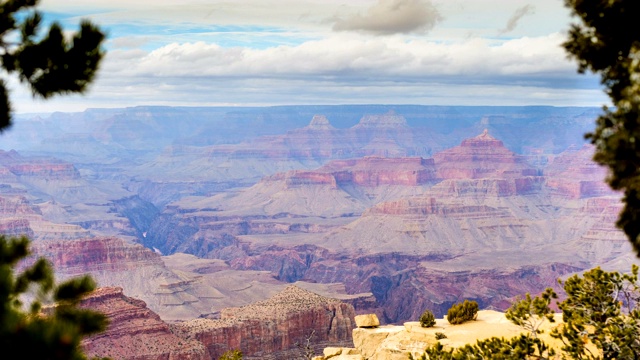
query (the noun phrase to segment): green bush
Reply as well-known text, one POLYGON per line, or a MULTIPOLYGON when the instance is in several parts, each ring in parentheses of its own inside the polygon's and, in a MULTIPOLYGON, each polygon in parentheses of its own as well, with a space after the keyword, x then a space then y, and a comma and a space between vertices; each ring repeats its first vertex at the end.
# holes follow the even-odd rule
POLYGON ((435 323, 435 318, 433 314, 430 310, 425 310, 421 316, 419 320, 422 327, 427 328, 434 326, 436 322, 435 323))
POLYGON ((222 354, 220 358, 217 360, 242 360, 243 356, 243 353, 239 350, 235 349, 233 350, 229 350, 222 354))
POLYGON ((478 303, 475 301, 470 301, 466 300, 462 303, 455 304, 447 311, 447 319, 449 323, 454 325, 477 319, 478 303))
POLYGON ((436 340, 445 339, 448 337, 443 333, 441 332, 436 332, 435 335, 436 340))

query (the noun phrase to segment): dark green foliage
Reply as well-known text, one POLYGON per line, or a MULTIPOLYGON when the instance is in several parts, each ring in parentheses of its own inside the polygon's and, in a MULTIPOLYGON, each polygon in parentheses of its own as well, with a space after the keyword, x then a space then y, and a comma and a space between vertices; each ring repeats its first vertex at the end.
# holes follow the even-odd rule
MULTIPOLYGON (((9 0, 0 2, 0 64, 9 73, 16 73, 21 81, 28 84, 34 96, 40 96, 45 99, 57 94, 82 93, 93 79, 104 54, 101 45, 105 37, 104 33, 89 21, 83 20, 79 29, 70 40, 66 38, 60 25, 55 22, 47 28, 43 27, 41 14, 33 9, 40 0, 9 0)), ((5 82, 0 80, 0 132, 11 125, 11 107, 5 82)))
POLYGON ((4 354, 15 354, 15 359, 86 359, 79 345, 84 336, 105 330, 107 322, 105 316, 90 310, 79 309, 77 305, 81 297, 95 288, 95 283, 87 276, 70 280, 55 287, 51 265, 41 258, 17 276, 13 272, 17 263, 29 255, 29 241, 26 237, 10 238, 0 235, 0 346, 4 354), (37 290, 37 299, 30 304, 27 311, 23 310, 20 296, 31 290, 37 290), (41 314, 42 301, 55 300, 59 301, 56 306, 41 314))
POLYGON ((468 321, 475 320, 477 316, 478 308, 478 303, 475 301, 470 301, 466 300, 462 303, 454 304, 447 312, 447 319, 450 324, 461 324, 468 321))
POLYGON ((448 337, 443 333, 441 332, 436 332, 435 335, 436 340, 445 339, 448 337))
POLYGON ((430 310, 425 310, 421 316, 419 320, 421 327, 427 328, 429 327, 433 327, 435 324, 435 318, 433 314, 430 310))
POLYGON ((532 298, 528 292, 524 299, 515 301, 507 311, 505 315, 508 320, 517 325, 529 331, 534 338, 543 331, 538 328, 546 321, 555 322, 552 311, 549 306, 552 299, 557 299, 557 294, 550 288, 548 288, 539 296, 532 298))
POLYGON ((640 308, 638 304, 640 297, 640 288, 638 284, 638 267, 634 265, 630 274, 621 274, 617 272, 607 272, 597 268, 585 272, 582 277, 574 276, 566 280, 564 284, 564 289, 567 294, 567 299, 559 304, 559 308, 563 311, 564 326, 553 331, 552 336, 560 339, 564 342, 563 351, 572 359, 591 359, 595 358, 614 359, 640 359, 640 308), (586 344, 587 340, 598 348, 598 354, 592 354, 586 344))
POLYGON ((577 60, 580 72, 590 71, 600 74, 602 83, 615 108, 604 108, 604 113, 596 121, 595 131, 586 135, 596 147, 594 160, 610 169, 610 175, 607 181, 613 189, 624 191, 624 206, 617 223, 618 227, 622 228, 634 246, 636 251, 640 256, 640 87, 640 64, 638 60, 640 48, 640 29, 637 25, 640 14, 640 2, 636 0, 565 0, 566 5, 572 10, 574 16, 579 19, 579 23, 572 25, 568 39, 563 45, 572 58, 577 60))
MULTIPOLYGON (((455 349, 444 349, 443 345, 438 343, 426 350, 419 360, 482 360, 486 359, 499 360, 545 359, 549 359, 555 354, 548 346, 538 339, 522 335, 508 340, 494 337, 486 340, 479 340, 473 345, 466 345, 463 347, 455 349)), ((415 359, 410 354, 409 359, 415 359)))
POLYGON ((217 360, 242 360, 243 356, 243 353, 239 350, 235 349, 233 350, 229 350, 222 354, 220 358, 217 360))

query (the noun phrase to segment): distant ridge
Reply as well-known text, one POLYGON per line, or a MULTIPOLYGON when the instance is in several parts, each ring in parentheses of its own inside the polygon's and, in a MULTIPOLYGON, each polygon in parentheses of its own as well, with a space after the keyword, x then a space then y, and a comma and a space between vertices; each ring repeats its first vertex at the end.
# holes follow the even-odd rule
POLYGON ((399 115, 398 116, 394 110, 389 110, 386 114, 367 115, 363 116, 360 121, 355 127, 380 127, 389 128, 408 127, 407 121, 403 116, 399 115))

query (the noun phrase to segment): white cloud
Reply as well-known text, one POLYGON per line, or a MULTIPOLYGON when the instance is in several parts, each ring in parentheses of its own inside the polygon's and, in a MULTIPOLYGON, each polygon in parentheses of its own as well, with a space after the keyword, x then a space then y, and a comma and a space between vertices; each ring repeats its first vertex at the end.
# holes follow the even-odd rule
POLYGON ((559 0, 538 0, 533 14, 527 6, 530 0, 433 0, 435 6, 425 0, 284 0, 276 2, 267 0, 140 0, 42 0, 45 11, 89 17, 109 30, 109 51, 96 82, 86 96, 58 97, 49 102, 31 101, 28 91, 17 89, 13 94, 19 112, 105 106, 162 105, 270 105, 274 104, 387 103, 503 105, 533 104, 578 105, 598 105, 604 99, 596 78, 576 75, 574 64, 568 60, 559 45, 565 37, 559 33, 568 26, 568 17, 559 0), (512 40, 495 39, 496 29, 510 16, 513 20, 512 40), (333 25, 352 31, 332 31, 333 25), (513 14, 513 8, 524 9, 513 14), (519 21, 527 14, 527 21, 519 21))
POLYGON ((568 74, 573 75, 575 66, 566 57, 559 45, 564 39, 560 34, 531 38, 523 38, 498 42, 477 38, 455 43, 438 43, 420 39, 406 40, 400 37, 370 38, 362 36, 343 34, 320 40, 306 42, 296 46, 280 46, 263 49, 239 48, 227 48, 202 42, 177 44, 173 43, 147 53, 138 50, 112 51, 108 56, 105 71, 127 77, 205 77, 218 78, 241 77, 277 78, 314 77, 333 77, 347 79, 367 77, 373 82, 379 80, 408 80, 430 76, 459 76, 496 77, 498 81, 500 77, 568 74))

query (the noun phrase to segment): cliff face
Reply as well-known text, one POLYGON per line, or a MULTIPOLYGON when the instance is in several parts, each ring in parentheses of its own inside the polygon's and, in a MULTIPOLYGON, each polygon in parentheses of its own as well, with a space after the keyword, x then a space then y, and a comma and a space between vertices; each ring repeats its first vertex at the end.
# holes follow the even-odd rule
POLYGON ((273 181, 284 180, 288 186, 305 185, 328 185, 335 189, 339 186, 346 186, 351 185, 360 187, 373 188, 387 185, 394 186, 417 186, 436 182, 436 172, 433 159, 413 158, 387 158, 376 156, 368 156, 360 159, 344 160, 335 160, 316 170, 298 170, 276 174, 268 178, 267 181, 273 181))
POLYGON ((351 305, 317 295, 294 286, 288 286, 284 291, 269 299, 239 308, 230 308, 222 311, 220 320, 212 320, 200 319, 172 325, 173 332, 184 339, 196 339, 204 344, 214 359, 229 349, 241 349, 247 359, 279 359, 282 354, 296 350, 296 344, 305 344, 308 337, 313 345, 319 347, 323 344, 339 344, 348 343, 351 339, 351 331, 354 326, 354 310, 351 305))
POLYGON ((604 181, 607 174, 606 168, 599 165, 592 160, 594 151, 594 147, 590 145, 586 145, 579 149, 570 149, 555 157, 546 169, 546 175, 548 179, 545 185, 550 188, 555 196, 571 199, 589 198, 601 196, 610 196, 615 194, 604 181))
POLYGON ((20 177, 53 180, 72 180, 80 178, 79 172, 72 164, 63 162, 59 160, 48 158, 32 158, 24 157, 13 151, 6 152, 0 150, 0 165, 16 176, 20 177))
POLYGON ((3 234, 16 236, 25 235, 34 240, 44 240, 53 238, 62 239, 72 239, 90 235, 88 231, 77 225, 65 224, 59 224, 45 220, 41 208, 32 204, 28 201, 26 191, 20 191, 7 185, 6 186, 7 193, 0 195, 0 230, 3 234))
POLYGON ((147 308, 145 302, 124 295, 122 288, 100 288, 82 300, 79 306, 100 312, 106 315, 110 322, 106 331, 88 338, 82 342, 82 346, 89 357, 108 357, 112 359, 143 360, 162 360, 166 359, 187 360, 202 360, 211 359, 210 355, 205 347, 197 341, 184 339, 172 334, 167 324, 161 320, 159 316, 147 308))
POLYGON ((43 241, 33 243, 33 250, 36 256, 43 256, 47 258, 53 263, 54 267, 68 274, 79 274, 98 271, 111 271, 115 272, 131 270, 140 267, 154 265, 162 266, 162 262, 159 255, 139 245, 130 244, 121 238, 105 237, 103 238, 90 238, 65 241, 43 241))

